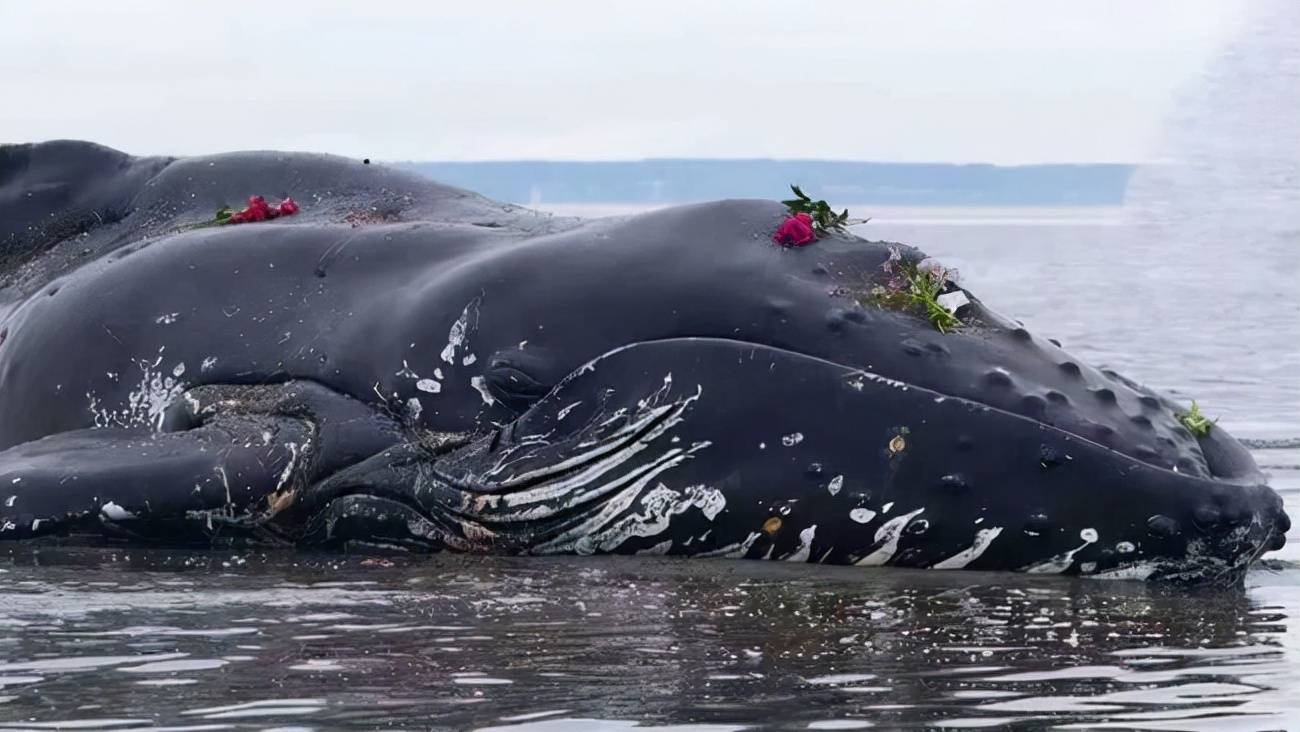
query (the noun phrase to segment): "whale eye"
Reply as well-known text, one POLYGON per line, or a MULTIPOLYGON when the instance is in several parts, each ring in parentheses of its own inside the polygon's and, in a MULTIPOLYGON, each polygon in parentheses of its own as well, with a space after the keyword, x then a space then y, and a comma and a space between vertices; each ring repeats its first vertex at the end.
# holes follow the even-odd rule
POLYGON ((496 353, 489 361, 484 377, 486 387, 499 402, 515 413, 521 413, 548 393, 556 381, 549 374, 549 359, 538 353, 529 353, 519 348, 496 353))

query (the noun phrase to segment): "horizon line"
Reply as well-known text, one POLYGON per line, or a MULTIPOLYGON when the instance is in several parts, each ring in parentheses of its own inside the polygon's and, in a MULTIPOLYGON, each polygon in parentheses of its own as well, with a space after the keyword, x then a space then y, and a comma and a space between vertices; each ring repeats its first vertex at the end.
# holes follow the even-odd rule
POLYGON ((480 165, 487 164, 629 164, 667 162, 752 163, 795 163, 889 165, 936 165, 960 167, 1020 168, 1043 167, 1135 167, 1161 164, 1157 162, 1110 161, 1098 162, 1064 161, 1025 163, 958 162, 954 161, 893 161, 821 158, 725 157, 647 157, 620 159, 562 159, 516 158, 462 160, 410 159, 383 159, 374 161, 383 164, 398 164, 480 165))

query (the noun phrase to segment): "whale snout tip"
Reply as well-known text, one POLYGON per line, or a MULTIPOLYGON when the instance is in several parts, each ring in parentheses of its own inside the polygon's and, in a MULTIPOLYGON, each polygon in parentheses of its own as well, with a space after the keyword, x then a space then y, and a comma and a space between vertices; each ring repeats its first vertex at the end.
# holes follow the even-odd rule
POLYGON ((1292 522, 1286 510, 1283 500, 1279 494, 1267 485, 1261 484, 1245 492, 1247 504, 1241 512, 1248 519, 1237 523, 1251 525, 1251 532, 1257 547, 1257 556, 1282 549, 1287 544, 1287 535, 1292 526, 1292 522))
POLYGON ((1293 525, 1281 501, 1280 497, 1278 497, 1276 506, 1273 510, 1272 530, 1271 535, 1265 547, 1265 551, 1277 551, 1283 548, 1287 542, 1287 535, 1293 525))
POLYGON ((1278 551, 1285 547, 1287 540, 1285 534, 1274 532, 1265 547, 1265 551, 1278 551))

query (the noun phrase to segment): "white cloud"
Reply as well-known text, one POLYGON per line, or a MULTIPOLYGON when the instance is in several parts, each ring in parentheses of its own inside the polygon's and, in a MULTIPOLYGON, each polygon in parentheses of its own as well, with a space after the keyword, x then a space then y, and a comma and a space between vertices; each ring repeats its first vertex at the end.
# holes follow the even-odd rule
POLYGON ((138 153, 194 153, 246 148, 312 149, 383 159, 621 159, 645 157, 801 157, 1002 162, 1140 160, 1148 156, 1173 93, 1195 75, 1237 20, 1235 6, 1211 0, 1130 3, 1005 0, 998 2, 722 2, 663 0, 651 3, 475 0, 467 3, 270 2, 262 5, 192 2, 3 3, 0 7, 0 141, 85 137, 138 153))

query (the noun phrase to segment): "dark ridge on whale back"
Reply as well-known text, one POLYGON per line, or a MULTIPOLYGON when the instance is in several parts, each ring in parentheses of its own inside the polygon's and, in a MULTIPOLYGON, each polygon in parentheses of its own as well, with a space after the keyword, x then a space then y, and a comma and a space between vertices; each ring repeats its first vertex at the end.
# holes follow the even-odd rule
POLYGON ((91 143, 72 141, 55 141, 43 143, 0 146, 0 232, 0 269, 9 285, 14 271, 57 244, 66 240, 85 237, 92 231, 115 224, 131 214, 133 197, 149 179, 174 160, 163 157, 135 158, 119 151, 91 143))
POLYGON ((572 219, 541 214, 513 205, 496 203, 469 191, 436 183, 416 174, 335 156, 311 153, 241 152, 191 157, 135 157, 107 147, 83 141, 61 140, 0 146, 0 288, 17 288, 24 296, 72 269, 123 247, 180 231, 183 226, 209 220, 220 206, 242 207, 249 195, 292 197, 306 204, 298 222, 342 223, 346 214, 382 212, 390 221, 444 221, 538 233, 572 226, 572 219))

